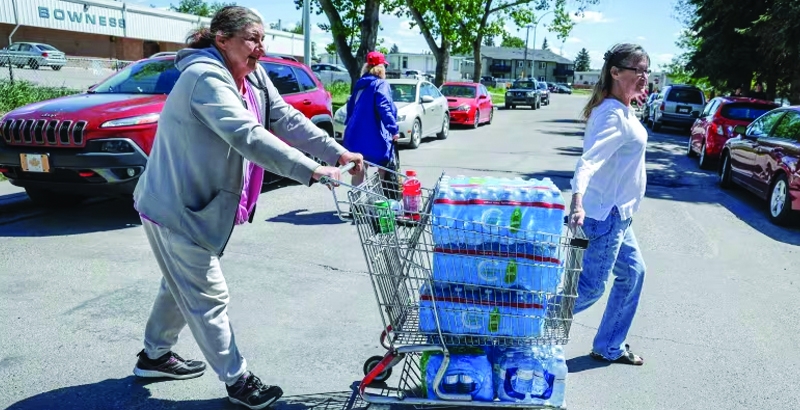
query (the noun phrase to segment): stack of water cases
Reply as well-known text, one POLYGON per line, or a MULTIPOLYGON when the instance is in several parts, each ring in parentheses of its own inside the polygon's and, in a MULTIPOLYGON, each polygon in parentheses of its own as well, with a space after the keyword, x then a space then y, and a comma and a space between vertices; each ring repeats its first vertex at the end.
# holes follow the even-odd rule
MULTIPOLYGON (((560 190, 548 179, 531 180, 484 177, 445 176, 439 181, 433 204, 432 234, 435 247, 433 259, 433 282, 420 290, 420 331, 437 334, 437 326, 452 341, 477 337, 537 338, 543 334, 548 301, 556 294, 563 275, 563 261, 558 246, 563 227, 565 204, 560 190)), ((457 387, 449 385, 457 382, 461 393, 469 384, 458 378, 466 378, 477 389, 473 399, 487 400, 485 385, 478 381, 489 378, 494 391, 490 399, 539 405, 562 406, 566 369, 562 348, 558 345, 509 349, 486 347, 483 355, 467 354, 454 361, 487 361, 492 371, 485 374, 451 374, 452 362, 440 388, 449 391, 457 387)), ((427 375, 434 375, 438 367, 431 369, 430 364, 438 363, 435 359, 428 362, 427 375)))

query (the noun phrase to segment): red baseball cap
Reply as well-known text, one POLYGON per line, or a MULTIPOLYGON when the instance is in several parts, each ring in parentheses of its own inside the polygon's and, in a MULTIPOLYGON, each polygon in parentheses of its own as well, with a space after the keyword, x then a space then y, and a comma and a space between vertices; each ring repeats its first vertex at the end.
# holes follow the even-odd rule
POLYGON ((372 51, 367 54, 366 59, 367 64, 370 66, 384 65, 387 66, 389 65, 385 58, 383 54, 377 51, 372 51))

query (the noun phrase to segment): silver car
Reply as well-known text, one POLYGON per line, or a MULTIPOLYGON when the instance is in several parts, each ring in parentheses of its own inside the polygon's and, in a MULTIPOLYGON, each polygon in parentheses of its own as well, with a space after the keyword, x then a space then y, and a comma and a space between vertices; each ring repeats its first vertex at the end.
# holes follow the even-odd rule
POLYGON ((339 83, 349 86, 351 82, 350 73, 343 67, 338 65, 328 64, 314 64, 310 67, 324 85, 338 84, 339 83))
POLYGON ((704 110, 706 102, 704 94, 702 90, 695 86, 679 84, 674 84, 666 87, 655 101, 651 107, 652 112, 650 125, 654 131, 659 131, 663 125, 690 129, 695 121, 704 110))
POLYGON ((37 69, 43 66, 48 66, 57 71, 61 69, 67 62, 65 54, 54 47, 44 43, 24 42, 17 42, 6 48, 0 49, 0 66, 4 66, 10 63, 20 68, 27 66, 33 69, 37 69))
MULTIPOLYGON (((412 148, 417 148, 423 138, 434 135, 440 139, 446 139, 449 134, 449 111, 447 99, 433 84, 427 81, 414 79, 387 79, 392 91, 392 97, 398 110, 399 142, 412 148)), ((334 118, 334 138, 341 141, 345 132, 346 104, 336 111, 334 118)))

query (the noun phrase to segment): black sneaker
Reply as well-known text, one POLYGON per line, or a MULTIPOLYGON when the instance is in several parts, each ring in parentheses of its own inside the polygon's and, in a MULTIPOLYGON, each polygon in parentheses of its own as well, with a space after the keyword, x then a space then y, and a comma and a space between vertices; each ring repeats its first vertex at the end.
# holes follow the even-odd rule
POLYGON ((275 402, 284 394, 280 387, 267 385, 263 384, 260 379, 248 371, 242 376, 237 381, 233 386, 226 386, 230 401, 235 404, 239 404, 251 409, 263 409, 275 402))
POLYGON ((191 360, 186 360, 171 351, 157 359, 153 360, 149 359, 143 350, 137 354, 139 358, 133 372, 137 377, 158 378, 188 379, 201 376, 204 372, 206 367, 205 363, 201 361, 191 360))

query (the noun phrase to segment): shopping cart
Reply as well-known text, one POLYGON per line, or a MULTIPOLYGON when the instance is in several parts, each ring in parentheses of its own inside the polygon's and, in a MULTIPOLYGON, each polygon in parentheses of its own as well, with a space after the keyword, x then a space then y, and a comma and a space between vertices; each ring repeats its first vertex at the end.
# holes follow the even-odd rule
MULTIPOLYGON (((447 285, 447 280, 433 278, 446 267, 434 272, 434 256, 466 251, 436 245, 433 235, 447 235, 455 244, 476 233, 492 239, 486 243, 499 243, 502 239, 496 227, 474 222, 466 225, 454 219, 432 215, 434 193, 438 191, 441 177, 432 189, 422 187, 422 208, 413 213, 403 210, 389 198, 396 198, 401 186, 394 186, 377 172, 395 173, 389 169, 366 163, 373 170, 358 187, 325 178, 320 181, 331 188, 339 217, 354 224, 358 233, 385 329, 380 336, 380 342, 387 350, 386 355, 370 357, 363 366, 365 378, 357 385, 361 399, 368 403, 434 406, 538 408, 530 403, 473 401, 471 395, 444 393, 439 387, 450 362, 451 350, 465 347, 523 347, 537 345, 563 345, 568 342, 583 255, 588 243, 581 231, 574 232, 565 226, 561 235, 549 235, 531 232, 520 233, 515 248, 491 246, 468 250, 470 257, 478 263, 508 256, 517 262, 516 269, 534 269, 541 278, 557 271, 559 279, 555 287, 527 291, 515 290, 534 308, 505 311, 502 320, 490 317, 485 324, 481 316, 469 318, 470 312, 448 301, 448 296, 433 290, 447 285), (442 362, 432 384, 436 399, 431 399, 426 389, 426 374, 420 359, 433 353, 442 356, 442 362), (397 365, 401 369, 398 383, 390 386, 386 382, 397 365), (346 201, 337 197, 337 186, 349 187, 346 201), (492 335, 474 331, 475 327, 494 330, 492 335)), ((481 302, 508 304, 508 288, 482 286, 481 302)), ((350 164, 342 169, 343 173, 352 168, 350 164)), ((451 278, 460 272, 448 272, 451 278)))

